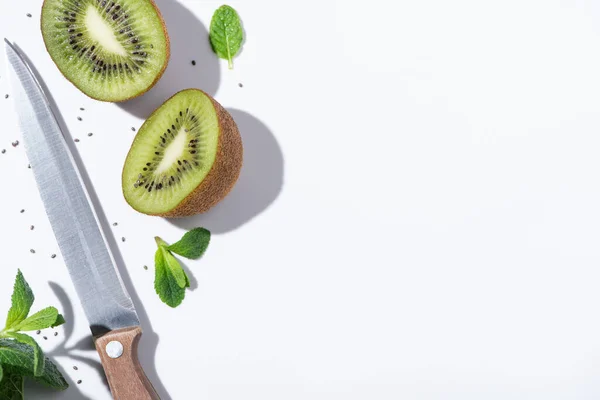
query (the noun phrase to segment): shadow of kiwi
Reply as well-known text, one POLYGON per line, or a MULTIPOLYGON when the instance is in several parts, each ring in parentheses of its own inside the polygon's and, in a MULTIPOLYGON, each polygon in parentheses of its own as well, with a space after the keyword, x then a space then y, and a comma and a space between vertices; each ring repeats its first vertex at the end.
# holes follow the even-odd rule
POLYGON ((128 101, 116 104, 125 111, 140 118, 145 119, 166 100, 179 91, 190 88, 200 88, 212 96, 216 95, 220 82, 220 68, 218 59, 211 49, 207 28, 186 8, 176 0, 154 0, 165 22, 170 39, 171 51, 170 61, 162 77, 147 93, 128 101), (196 65, 191 65, 194 60, 196 65))
POLYGON ((56 119, 61 129, 74 160, 80 172, 81 177, 85 184, 91 201, 96 212, 98 220, 117 266, 124 284, 135 306, 143 330, 143 334, 139 344, 139 359, 144 371, 161 399, 166 400, 171 399, 158 375, 154 361, 159 339, 158 334, 154 332, 148 315, 137 293, 127 270, 115 238, 93 185, 75 145, 72 137, 52 95, 48 89, 41 75, 24 51, 20 47, 16 46, 31 67, 47 97, 56 119))
POLYGON ((229 194, 220 202, 205 213, 190 217, 182 218, 172 218, 166 219, 172 224, 187 230, 197 227, 204 227, 217 234, 229 232, 234 230, 245 224, 263 212, 275 201, 283 189, 284 179, 284 156, 277 140, 271 131, 264 123, 248 113, 237 109, 228 109, 239 129, 243 144, 244 152, 243 165, 238 180, 229 194))

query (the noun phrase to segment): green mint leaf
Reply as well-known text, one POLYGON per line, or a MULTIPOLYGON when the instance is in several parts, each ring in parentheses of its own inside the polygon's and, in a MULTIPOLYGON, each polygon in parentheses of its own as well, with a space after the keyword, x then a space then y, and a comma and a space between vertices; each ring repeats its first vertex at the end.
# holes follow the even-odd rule
POLYGON ((53 328, 61 325, 65 323, 67 323, 66 322, 62 314, 58 314, 56 319, 55 322, 50 326, 53 328))
POLYGON ((188 280, 185 272, 176 258, 167 250, 163 247, 160 248, 163 253, 163 258, 166 264, 178 285, 182 288, 186 288, 188 280))
POLYGON ((244 38, 244 34, 241 22, 238 14, 235 9, 227 5, 223 5, 215 11, 211 20, 209 36, 210 43, 213 50, 220 58, 228 60, 229 69, 233 69, 233 59, 238 53, 241 48, 244 38))
POLYGON ((16 372, 6 370, 3 375, 3 378, 0 383, 0 400, 24 400, 24 380, 23 376, 16 372))
POLYGON ((3 369, 1 363, 0 366, 0 386, 3 378, 3 369))
POLYGON ((30 346, 33 350, 33 372, 34 376, 38 377, 42 375, 45 362, 44 354, 42 350, 36 341, 30 336, 20 333, 12 332, 7 335, 13 338, 19 342, 30 346))
POLYGON ((167 247, 168 250, 181 256, 191 259, 198 259, 204 254, 210 242, 211 232, 204 228, 195 228, 188 232, 177 242, 167 247))
POLYGON ((175 308, 181 304, 185 296, 185 287, 180 286, 177 281, 165 259, 164 254, 169 254, 161 248, 157 249, 155 256, 155 290, 161 300, 170 307, 175 308))
POLYGON ((16 325, 14 329, 18 331, 32 331, 39 330, 51 327, 57 321, 58 315, 58 310, 54 307, 48 307, 30 316, 20 323, 16 325))
POLYGON ((10 329, 25 319, 29 313, 29 312, 34 301, 34 296, 32 291, 19 269, 15 282, 12 297, 11 296, 12 304, 7 317, 5 328, 10 329))
POLYGON ((45 356, 43 372, 41 376, 34 376, 34 351, 32 347, 11 339, 0 339, 0 364, 2 364, 6 371, 11 371, 21 375, 31 377, 35 380, 50 387, 61 390, 68 388, 68 384, 63 376, 54 363, 45 356))

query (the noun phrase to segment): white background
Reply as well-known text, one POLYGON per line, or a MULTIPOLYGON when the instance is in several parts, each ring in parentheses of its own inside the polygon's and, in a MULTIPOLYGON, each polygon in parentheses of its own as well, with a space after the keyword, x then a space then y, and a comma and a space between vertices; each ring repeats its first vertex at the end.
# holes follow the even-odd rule
MULTIPOLYGON (((126 279, 143 319, 145 334, 140 350, 143 364, 163 399, 328 399, 597 399, 600 395, 600 156, 600 4, 594 0, 414 1, 230 1, 242 17, 248 39, 231 72, 208 48, 206 28, 220 1, 158 0, 174 44, 170 67, 157 87, 140 100, 122 106, 90 100, 63 79, 45 51, 39 29, 40 0, 1 1, 0 34, 18 43, 36 65, 58 104, 64 123, 91 180, 110 227, 126 279), (120 170, 137 126, 163 100, 186 86, 204 88, 233 113, 242 133, 247 158, 241 177, 232 194, 206 215, 176 222, 140 215, 127 206, 120 192, 120 170), (175 311, 162 304, 153 290, 154 235, 173 242, 193 226, 205 226, 215 234, 204 259, 187 263, 195 288, 175 311)), ((93 351, 89 349, 89 330, 60 255, 48 224, 21 145, 13 149, 11 142, 19 139, 2 55, 0 74, 0 135, 2 188, 0 192, 0 309, 7 310, 14 275, 20 267, 37 295, 34 309, 56 304, 69 322, 40 344, 62 367, 72 386, 62 394, 28 386, 28 399, 110 399, 93 351)))

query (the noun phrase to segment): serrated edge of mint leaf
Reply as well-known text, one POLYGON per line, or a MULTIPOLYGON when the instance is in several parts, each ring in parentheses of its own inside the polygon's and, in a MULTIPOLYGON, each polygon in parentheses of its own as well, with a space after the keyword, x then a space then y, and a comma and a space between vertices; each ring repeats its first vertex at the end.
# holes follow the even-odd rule
POLYGON ((186 258, 191 259, 198 259, 204 255, 211 241, 211 233, 207 228, 199 227, 191 230, 185 233, 180 240, 166 247, 170 251, 186 258))
POLYGON ((9 310, 6 321, 5 329, 10 329, 15 325, 26 319, 35 299, 34 295, 29 285, 25 279, 20 269, 19 269, 16 276, 11 299, 11 307, 9 310))

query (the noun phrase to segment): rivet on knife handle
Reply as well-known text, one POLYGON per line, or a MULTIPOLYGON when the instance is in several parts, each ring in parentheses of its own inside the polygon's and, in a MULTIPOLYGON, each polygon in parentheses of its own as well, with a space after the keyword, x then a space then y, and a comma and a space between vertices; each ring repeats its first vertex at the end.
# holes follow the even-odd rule
POLYGON ((109 332, 95 339, 96 348, 100 357, 114 400, 161 400, 146 376, 139 362, 137 351, 138 345, 142 332, 141 328, 137 327, 132 327, 109 332), (122 345, 122 354, 113 353, 114 350, 119 350, 122 345))

